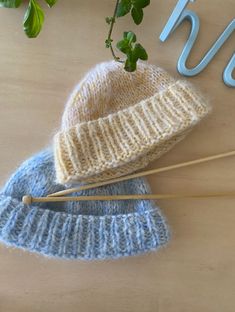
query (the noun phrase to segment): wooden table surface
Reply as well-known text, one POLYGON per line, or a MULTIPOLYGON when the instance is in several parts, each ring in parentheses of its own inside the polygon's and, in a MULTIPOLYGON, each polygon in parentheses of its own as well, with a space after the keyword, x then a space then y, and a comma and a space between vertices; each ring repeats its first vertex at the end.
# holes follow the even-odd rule
MULTIPOLYGON (((235 199, 204 199, 196 200, 163 200, 158 203, 167 217, 172 231, 172 239, 168 247, 156 253, 113 261, 87 262, 50 260, 21 251, 0 247, 0 311, 13 312, 73 312, 77 311, 116 312, 196 312, 200 311, 213 312, 233 312, 235 308, 235 199)), ((21 28, 21 22, 25 7, 15 10, 0 9, 0 43, 1 47, 0 70, 0 177, 1 185, 21 161, 51 143, 53 134, 59 126, 64 104, 73 87, 90 67, 97 63, 111 58, 103 43, 107 30, 104 17, 112 14, 114 2, 109 0, 64 1, 60 0, 54 8, 46 11, 45 27, 37 40, 27 39, 21 28)), ((235 149, 234 137, 235 133, 235 90, 227 87, 221 81, 222 72, 234 49, 234 35, 225 45, 205 71, 198 76, 190 79, 207 95, 213 105, 213 113, 194 130, 189 136, 166 155, 152 164, 151 168, 175 163, 235 149)), ((160 1, 152 0, 151 6, 146 8, 144 22, 138 27, 134 27, 130 17, 123 18, 118 22, 114 37, 118 40, 123 30, 133 29, 149 53, 149 61, 165 68, 172 74, 179 77, 175 68, 189 29, 187 23, 174 33, 166 43, 160 43, 158 37, 176 1, 170 0, 160 1)), ((153 176, 149 179, 154 192, 167 192, 234 191, 235 173, 235 157, 164 173, 153 176)), ((202 22, 199 37, 188 64, 195 65, 204 53, 234 16, 235 5, 233 0, 209 0, 196 2, 188 6, 198 13, 202 22)))

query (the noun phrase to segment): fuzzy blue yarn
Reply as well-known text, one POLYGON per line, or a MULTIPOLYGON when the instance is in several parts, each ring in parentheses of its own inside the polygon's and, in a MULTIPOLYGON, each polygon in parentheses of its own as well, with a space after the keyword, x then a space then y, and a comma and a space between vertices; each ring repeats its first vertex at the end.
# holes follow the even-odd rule
MULTIPOLYGON (((52 150, 45 150, 24 162, 8 181, 0 193, 0 241, 7 245, 21 248, 47 256, 70 259, 103 259, 134 255, 157 249, 167 243, 169 239, 169 233, 167 224, 159 209, 154 202, 145 200, 115 201, 74 202, 52 203, 40 203, 29 206, 22 203, 22 197, 27 194, 37 197, 44 196, 56 191, 63 190, 64 186, 55 183, 55 173, 53 155, 52 150)), ((149 193, 149 187, 144 179, 135 179, 72 194, 72 196, 83 195, 100 195, 123 194, 144 194, 149 193)))

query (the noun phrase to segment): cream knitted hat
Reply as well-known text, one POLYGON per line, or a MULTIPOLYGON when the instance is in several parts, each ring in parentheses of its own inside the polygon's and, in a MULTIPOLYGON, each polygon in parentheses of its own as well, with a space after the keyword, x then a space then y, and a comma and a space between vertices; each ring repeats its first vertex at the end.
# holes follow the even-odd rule
POLYGON ((109 179, 130 173, 147 166, 149 162, 159 157, 185 136, 189 130, 201 120, 208 112, 210 108, 207 102, 187 81, 177 81, 161 68, 139 61, 137 72, 129 73, 124 70, 122 64, 114 61, 99 64, 87 74, 74 90, 67 103, 63 116, 61 130, 54 136, 54 151, 57 182, 66 183, 77 181, 95 182, 109 179))

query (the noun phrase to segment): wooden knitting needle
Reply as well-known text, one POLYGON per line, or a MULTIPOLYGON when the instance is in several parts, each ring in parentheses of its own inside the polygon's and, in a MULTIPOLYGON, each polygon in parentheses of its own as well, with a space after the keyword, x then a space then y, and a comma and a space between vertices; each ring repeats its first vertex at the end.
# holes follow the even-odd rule
POLYGON ((190 166, 209 161, 227 157, 235 155, 235 150, 230 152, 222 153, 194 160, 176 164, 165 167, 150 170, 146 171, 140 172, 126 176, 118 177, 120 178, 111 179, 106 181, 95 183, 83 185, 77 188, 72 188, 61 191, 54 193, 48 195, 48 197, 53 197, 64 196, 70 194, 74 192, 78 192, 82 190, 85 190, 94 188, 106 185, 123 181, 140 177, 151 175, 157 173, 168 171, 179 168, 190 166))
POLYGON ((235 197, 235 192, 227 193, 221 193, 199 194, 143 194, 121 195, 113 195, 105 196, 101 195, 87 196, 55 197, 34 197, 27 195, 22 198, 22 202, 27 205, 34 203, 51 202, 56 202, 79 201, 101 201, 124 200, 140 200, 140 199, 144 200, 167 199, 172 199, 193 198, 197 198, 224 197, 235 197))

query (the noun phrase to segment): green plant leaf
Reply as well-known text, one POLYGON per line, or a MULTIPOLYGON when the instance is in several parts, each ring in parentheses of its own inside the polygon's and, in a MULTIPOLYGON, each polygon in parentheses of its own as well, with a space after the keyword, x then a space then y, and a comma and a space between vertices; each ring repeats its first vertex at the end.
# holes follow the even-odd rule
POLYGON ((126 32, 123 32, 123 37, 124 39, 128 37, 127 36, 129 32, 128 31, 124 31, 126 32))
POLYGON ((36 36, 40 33, 44 20, 44 13, 40 6, 38 4, 36 0, 30 0, 27 10, 24 17, 24 23, 23 21, 24 30, 28 37, 31 38, 38 37, 36 36))
POLYGON ((139 25, 142 22, 144 13, 143 9, 150 4, 150 0, 117 0, 113 16, 112 18, 107 17, 106 21, 110 26, 108 37, 105 42, 107 48, 110 48, 114 59, 124 64, 124 69, 129 72, 135 71, 137 67, 137 63, 139 59, 144 60, 148 60, 148 55, 146 51, 142 45, 138 43, 136 43, 137 39, 135 34, 131 31, 124 31, 122 40, 118 41, 116 45, 117 49, 127 56, 125 60, 121 60, 120 57, 117 57, 112 46, 112 41, 111 37, 114 24, 116 22, 116 18, 119 17, 124 16, 130 12, 135 24, 139 25))
POLYGON ((129 49, 130 51, 129 41, 126 39, 124 39, 118 42, 117 43, 116 45, 119 50, 125 54, 128 53, 129 49))
POLYGON ((134 6, 131 11, 131 14, 133 19, 135 23, 135 24, 139 25, 142 22, 143 18, 143 12, 142 8, 136 7, 134 6))
POLYGON ((132 0, 121 0, 118 5, 116 15, 117 17, 121 17, 129 13, 131 9, 132 6, 131 1, 132 0))
POLYGON ((136 45, 135 43, 135 46, 133 50, 133 55, 138 58, 142 60, 146 60, 148 59, 148 55, 146 51, 141 44, 137 43, 136 45))
POLYGON ((58 1, 56 0, 45 0, 50 8, 51 7, 58 1))
POLYGON ((0 7, 9 8, 18 8, 22 2, 22 0, 0 0, 0 7))
MULTIPOLYGON (((132 31, 128 31, 130 32, 127 32, 126 36, 127 40, 131 43, 132 42, 136 42, 136 36, 132 31)), ((124 36, 125 38, 125 34, 124 32, 124 36)))
POLYGON ((134 0, 134 6, 141 8, 143 8, 149 5, 150 4, 150 0, 134 0))
POLYGON ((130 58, 132 57, 127 57, 127 60, 126 58, 124 69, 129 72, 131 72, 135 71, 137 66, 136 61, 134 61, 130 58))

